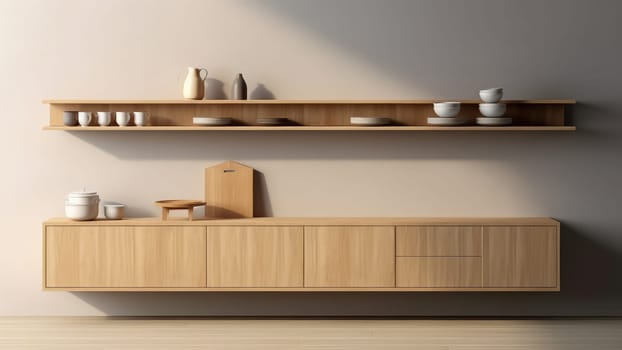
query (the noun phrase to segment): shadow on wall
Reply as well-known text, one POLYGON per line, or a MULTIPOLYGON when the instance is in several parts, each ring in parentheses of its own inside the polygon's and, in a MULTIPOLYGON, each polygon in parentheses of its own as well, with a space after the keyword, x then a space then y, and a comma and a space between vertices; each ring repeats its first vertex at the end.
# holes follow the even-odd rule
MULTIPOLYGON (((384 160, 388 159, 403 160, 488 160, 492 159, 512 160, 501 152, 514 155, 532 153, 522 149, 525 144, 540 148, 540 152, 548 152, 561 147, 572 146, 578 137, 585 138, 587 134, 560 133, 442 132, 423 132, 395 131, 389 132, 375 131, 355 132, 341 131, 319 132, 297 131, 262 132, 258 131, 233 131, 224 132, 212 131, 188 132, 136 132, 130 137, 124 132, 68 132, 72 135, 122 160, 183 160, 240 159, 260 160, 264 159, 297 160, 384 160), (154 145, 172 144, 176 147, 160 147, 154 152, 154 145), (494 145, 498 151, 492 153, 490 145, 494 145)), ((604 141, 607 135, 598 135, 603 138, 600 142, 604 141)))
POLYGON ((224 83, 220 80, 212 78, 207 78, 205 81, 205 93, 204 98, 210 100, 226 100, 227 96, 224 90, 224 83))
POLYGON ((269 100, 274 99, 276 98, 272 91, 267 88, 264 84, 259 83, 253 90, 248 97, 252 100, 269 100))
POLYGON ((232 292, 147 293, 87 292, 73 293, 79 298, 108 315, 121 316, 335 316, 553 316, 595 316, 618 315, 622 314, 622 303, 616 299, 622 292, 622 279, 616 277, 622 275, 622 256, 608 247, 592 240, 578 228, 563 224, 562 231, 561 281, 563 290, 559 293, 497 293, 425 293, 421 292, 377 293, 322 293, 293 292, 287 293, 251 292, 246 293, 232 292))
POLYGON ((511 98, 567 98, 566 94, 576 82, 576 76, 567 72, 588 72, 617 66, 618 48, 601 43, 615 42, 620 26, 617 14, 622 8, 620 2, 610 1, 596 8, 588 1, 573 1, 571 7, 563 0, 542 2, 538 0, 504 1, 482 0, 459 2, 448 0, 391 0, 380 2, 373 0, 345 0, 331 3, 330 10, 311 1, 301 0, 267 0, 246 4, 285 21, 285 25, 306 33, 348 56, 353 61, 357 61, 381 71, 389 80, 400 81, 415 91, 428 95, 419 97, 439 98, 439 96, 458 98, 474 98, 479 88, 495 85, 504 85, 511 98), (593 64, 593 52, 598 52, 606 64, 596 68, 593 64), (584 43, 583 50, 576 51, 576 41, 579 37, 584 43), (526 54, 525 43, 529 45, 530 54, 526 54), (553 13, 556 19, 553 27, 551 20, 553 13), (590 35, 583 28, 590 28, 590 35))
POLYGON ((264 174, 254 169, 253 174, 253 211, 254 217, 273 217, 273 212, 271 202, 267 185, 266 179, 264 174))

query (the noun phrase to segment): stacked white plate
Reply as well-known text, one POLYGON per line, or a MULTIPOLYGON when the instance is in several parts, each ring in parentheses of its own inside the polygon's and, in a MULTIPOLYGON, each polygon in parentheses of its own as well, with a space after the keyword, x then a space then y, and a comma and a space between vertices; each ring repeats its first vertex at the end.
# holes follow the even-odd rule
POLYGON ((286 125, 290 122, 288 118, 280 117, 264 117, 260 118, 257 118, 256 123, 257 125, 264 126, 279 126, 286 125))
POLYGON ((512 118, 510 117, 477 117, 476 121, 478 125, 489 126, 500 126, 511 125, 512 123, 512 118))
POLYGON ((193 119, 193 123, 194 125, 205 126, 221 126, 228 125, 232 124, 232 118, 226 117, 194 117, 193 119))
POLYGON ((393 122, 390 118, 384 117, 350 117, 350 124, 356 126, 380 126, 389 125, 393 122))

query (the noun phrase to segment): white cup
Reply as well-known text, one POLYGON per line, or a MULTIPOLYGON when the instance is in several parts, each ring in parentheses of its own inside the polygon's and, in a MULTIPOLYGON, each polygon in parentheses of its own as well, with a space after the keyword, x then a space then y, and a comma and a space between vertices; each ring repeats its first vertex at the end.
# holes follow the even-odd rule
POLYGON ((149 116, 147 112, 134 112, 134 122, 136 126, 144 126, 148 125, 149 121, 149 116))
POLYGON ((91 121, 91 112, 79 112, 78 115, 78 121, 81 126, 85 127, 89 125, 91 121))
POLYGON ((102 126, 108 126, 111 122, 111 112, 97 112, 97 120, 99 125, 102 126))
POLYGON ((116 122, 119 126, 123 127, 128 125, 130 121, 130 112, 116 112, 116 122))

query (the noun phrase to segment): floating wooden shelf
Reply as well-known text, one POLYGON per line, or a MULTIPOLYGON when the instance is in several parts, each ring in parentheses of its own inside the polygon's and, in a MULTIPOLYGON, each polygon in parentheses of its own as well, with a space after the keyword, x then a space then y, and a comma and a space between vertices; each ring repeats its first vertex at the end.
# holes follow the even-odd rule
MULTIPOLYGON (((513 126, 495 127, 471 125, 467 126, 443 127, 427 125, 427 117, 434 116, 432 100, 225 100, 46 100, 42 102, 50 105, 49 123, 43 130, 81 131, 522 131, 575 131, 576 127, 565 124, 565 106, 574 104, 575 100, 511 100, 501 101, 507 105, 507 116, 513 117, 513 126), (119 127, 115 126, 105 127, 97 126, 95 117, 89 127, 63 127, 62 114, 67 110, 96 112, 101 111, 145 111, 151 115, 151 127, 119 127), (391 118, 395 125, 378 127, 351 126, 348 119, 352 116, 383 116, 391 118), (192 119, 197 116, 230 117, 234 122, 233 126, 210 127, 193 126, 192 119), (262 117, 287 117, 293 125, 275 127, 255 126, 255 120, 262 117)), ((472 122, 479 116, 478 105, 481 101, 475 100, 463 100, 460 116, 472 122)))

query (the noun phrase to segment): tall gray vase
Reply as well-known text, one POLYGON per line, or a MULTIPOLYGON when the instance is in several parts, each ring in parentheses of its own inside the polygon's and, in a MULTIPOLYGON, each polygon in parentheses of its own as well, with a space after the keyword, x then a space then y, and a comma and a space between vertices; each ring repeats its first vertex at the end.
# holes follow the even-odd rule
POLYGON ((247 98, 247 86, 245 81, 241 73, 239 73, 235 79, 233 83, 232 92, 232 99, 237 100, 246 100, 247 98))

